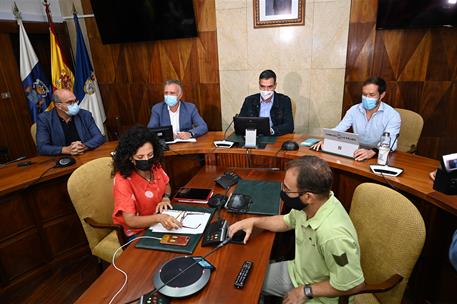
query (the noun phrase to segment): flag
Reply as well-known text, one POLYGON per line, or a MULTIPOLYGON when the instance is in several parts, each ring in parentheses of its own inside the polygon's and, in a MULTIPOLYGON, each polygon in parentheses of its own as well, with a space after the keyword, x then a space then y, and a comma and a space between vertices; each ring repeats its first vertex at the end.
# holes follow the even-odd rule
MULTIPOLYGON (((72 72, 69 67, 68 61, 63 55, 61 51, 61 47, 60 43, 57 38, 49 7, 49 2, 45 0, 44 4, 49 24, 50 36, 51 62, 52 85, 53 90, 60 89, 67 89, 73 92, 74 76, 72 72)), ((54 106, 52 102, 48 107, 47 111, 51 110, 54 106)))
POLYGON ((32 121, 35 122, 39 113, 43 112, 48 106, 51 101, 51 93, 52 95, 50 84, 47 78, 44 74, 35 52, 31 44, 22 22, 18 17, 17 22, 19 26, 20 62, 20 74, 23 86, 27 99, 32 121))
POLYGON ((74 87, 74 93, 77 99, 80 103, 80 107, 91 112, 97 126, 103 135, 105 134, 103 124, 106 119, 104 108, 92 65, 86 48, 84 40, 76 13, 75 12, 74 17, 77 38, 76 55, 75 82, 74 87))

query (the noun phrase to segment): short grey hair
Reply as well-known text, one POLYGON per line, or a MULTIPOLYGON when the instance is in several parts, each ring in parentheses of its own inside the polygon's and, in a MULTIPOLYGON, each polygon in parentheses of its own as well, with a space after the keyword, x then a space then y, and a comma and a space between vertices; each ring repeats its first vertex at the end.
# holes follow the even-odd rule
POLYGON ((182 92, 182 83, 178 80, 166 80, 164 84, 164 87, 168 85, 174 84, 178 86, 179 86, 179 87, 181 90, 182 92))

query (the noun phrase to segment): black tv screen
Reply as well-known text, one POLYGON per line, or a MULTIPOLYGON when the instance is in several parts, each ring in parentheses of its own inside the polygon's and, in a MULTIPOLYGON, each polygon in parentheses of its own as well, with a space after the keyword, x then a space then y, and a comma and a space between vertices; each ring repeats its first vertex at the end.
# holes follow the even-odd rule
POLYGON ((378 4, 377 21, 376 29, 390 29, 413 28, 448 27, 457 27, 457 0, 379 0, 378 4))
POLYGON ((197 37, 197 30, 192 0, 95 0, 91 0, 93 10, 103 44, 146 41, 170 39, 197 37))

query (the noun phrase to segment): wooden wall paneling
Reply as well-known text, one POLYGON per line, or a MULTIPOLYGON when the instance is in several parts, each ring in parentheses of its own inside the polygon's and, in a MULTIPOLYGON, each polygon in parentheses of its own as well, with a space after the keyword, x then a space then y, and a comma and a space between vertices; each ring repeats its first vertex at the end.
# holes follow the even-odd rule
POLYGON ((174 193, 181 187, 188 183, 197 173, 205 164, 204 160, 206 156, 198 154, 193 154, 191 155, 185 155, 167 156, 167 157, 164 163, 165 167, 165 171, 170 179, 170 184, 172 188, 172 193, 174 193))
POLYGON ((448 46, 450 52, 457 52, 457 47, 450 44, 446 42, 443 38, 457 39, 457 36, 451 37, 453 35, 447 35, 450 37, 443 37, 442 33, 446 36, 447 31, 432 31, 431 36, 430 56, 429 56, 427 65, 428 67, 426 78, 426 80, 431 81, 448 81, 452 79, 453 74, 453 70, 457 64, 452 62, 456 60, 455 55, 449 54, 445 46, 448 46))
POLYGON ((43 247, 42 240, 37 230, 33 229, 21 234, 20 237, 13 238, 0 244, 0 262, 2 273, 2 281, 10 283, 20 277, 20 276, 39 268, 46 263, 48 257, 43 247), (14 254, 19 252, 22 254, 14 254))
POLYGON ((399 73, 397 77, 397 81, 425 81, 427 70, 427 62, 430 55, 431 41, 431 35, 429 31, 424 32, 424 30, 409 30, 408 32, 403 34, 407 37, 402 44, 398 46, 403 50, 399 68, 399 73), (410 54, 406 52, 412 52, 410 54))
MULTIPOLYGON (((399 51, 401 50, 397 46, 400 42, 401 35, 392 35, 392 31, 378 31, 376 35, 375 49, 378 50, 377 56, 373 58, 373 63, 372 74, 377 75, 385 79, 395 79, 398 72, 394 67, 397 67, 400 56, 399 51)), ((368 75, 368 77, 372 75, 368 75)))
POLYGON ((374 22, 368 22, 364 23, 351 23, 349 28, 348 41, 352 42, 350 48, 348 44, 346 64, 346 81, 364 81, 370 74, 375 40, 376 34, 374 22))
POLYGON ((71 214, 75 215, 75 210, 68 194, 66 182, 62 182, 61 180, 56 180, 47 182, 33 188, 29 196, 33 199, 33 207, 36 213, 39 222, 45 222, 57 218, 71 214), (49 193, 53 193, 52 197, 49 193))
MULTIPOLYGON (((402 82, 398 81, 400 82, 396 82, 398 92, 397 99, 392 100, 392 103, 397 107, 409 109, 418 113, 423 113, 421 107, 421 106, 425 106, 420 102, 423 97, 424 82, 420 81, 408 81, 402 82)), ((423 119, 427 118, 422 115, 423 119)))
POLYGON ((349 108, 354 105, 361 102, 362 88, 362 84, 363 82, 359 81, 361 82, 349 82, 345 84, 344 92, 343 107, 343 111, 342 115, 344 116, 344 115, 349 108))
POLYGON ((0 293, 8 293, 45 274, 49 275, 53 270, 66 265, 90 253, 84 232, 66 190, 68 174, 60 177, 44 182, 2 198, 0 202, 0 220, 2 231, 0 238, 0 279, 2 283, 0 293))
POLYGON ((201 83, 212 84, 219 84, 219 72, 218 57, 217 48, 213 48, 217 43, 217 35, 215 31, 211 32, 203 32, 199 33, 199 40, 196 40, 198 56, 199 79, 201 83))
POLYGON ((208 126, 209 130, 214 130, 221 131, 221 125, 222 121, 221 114, 219 106, 221 106, 217 102, 220 98, 220 90, 219 84, 199 84, 198 89, 198 95, 197 100, 205 101, 205 105, 202 106, 199 104, 200 113, 202 117, 206 117, 205 120, 208 126))
MULTIPOLYGON (((195 103, 203 117, 208 124, 210 130, 221 130, 221 113, 217 49, 215 10, 215 1, 194 0, 194 7, 197 21, 198 37, 193 38, 133 43, 103 45, 94 19, 85 20, 89 38, 94 67, 98 80, 105 107, 110 134, 116 125, 121 124, 121 130, 138 123, 144 124, 148 122, 152 105, 163 100, 163 82, 168 79, 180 79, 183 84, 183 100, 195 103)), ((89 0, 82 0, 84 13, 93 13, 89 0)))
POLYGON ((0 44, 2 47, 0 54, 0 93, 8 92, 11 96, 4 99, 0 99, 0 146, 4 146, 8 148, 9 152, 9 158, 13 159, 23 155, 30 156, 35 155, 35 148, 30 133, 31 121, 27 104, 25 98, 19 73, 13 51, 10 39, 9 34, 5 33, 0 33, 0 44))
POLYGON ((194 2, 194 8, 196 11, 196 15, 198 27, 198 32, 212 32, 216 31, 216 20, 215 1, 199 0, 194 2))
POLYGON ((350 23, 358 23, 375 22, 376 18, 377 10, 372 8, 376 8, 378 0, 352 0, 351 10, 350 17, 350 23))
POLYGON ((50 250, 51 258, 54 258, 73 250, 73 249, 87 245, 87 241, 79 219, 74 213, 51 221, 43 225, 43 234, 48 243, 49 248, 50 250))
POLYGON ((4 240, 8 238, 13 234, 27 230, 33 228, 34 224, 34 221, 30 214, 31 213, 27 204, 23 197, 19 195, 12 195, 1 199, 0 202, 0 240, 4 240), (22 216, 15 216, 20 215, 22 216))

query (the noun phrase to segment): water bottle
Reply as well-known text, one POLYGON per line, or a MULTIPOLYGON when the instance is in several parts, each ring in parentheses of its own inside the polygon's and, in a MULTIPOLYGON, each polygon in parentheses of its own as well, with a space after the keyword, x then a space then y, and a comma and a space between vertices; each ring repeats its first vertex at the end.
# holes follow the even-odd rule
POLYGON ((378 158, 377 163, 380 165, 387 165, 388 156, 390 151, 390 146, 391 140, 389 132, 384 132, 382 136, 378 145, 379 152, 378 153, 378 158))

